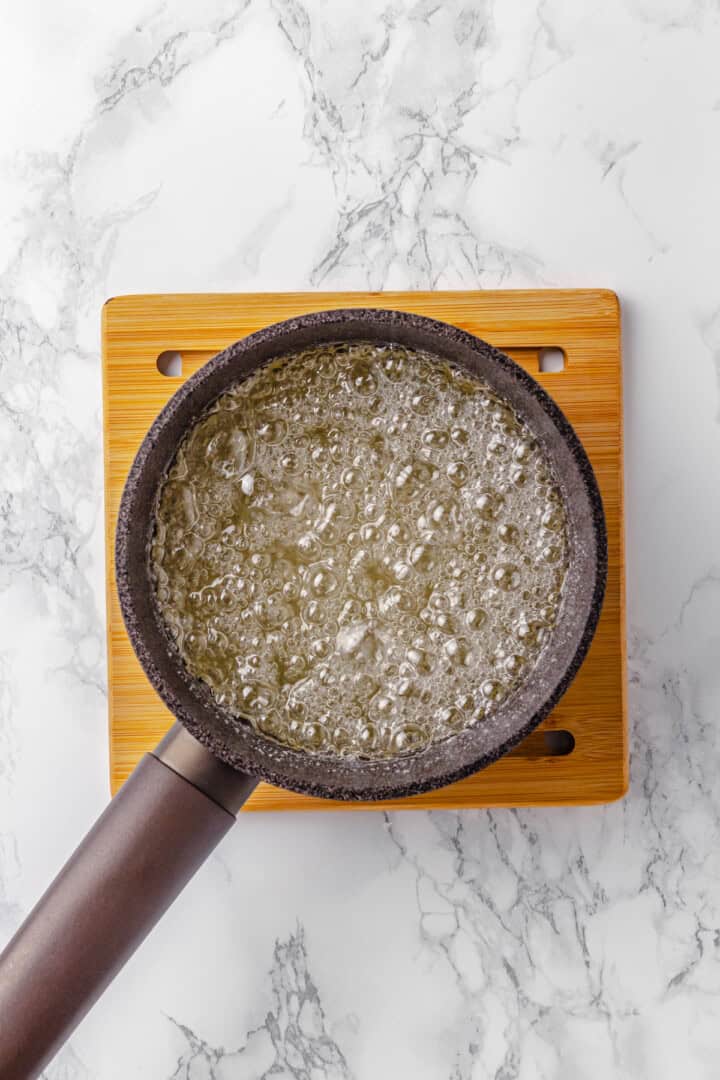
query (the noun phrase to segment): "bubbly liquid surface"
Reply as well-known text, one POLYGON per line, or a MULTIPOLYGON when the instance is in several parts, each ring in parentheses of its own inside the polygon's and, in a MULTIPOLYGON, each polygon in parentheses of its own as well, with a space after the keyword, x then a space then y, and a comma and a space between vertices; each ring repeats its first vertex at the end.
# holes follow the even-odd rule
POLYGON ((225 393, 186 436, 160 490, 151 556, 158 605, 189 671, 207 684, 232 725, 248 721, 266 736, 306 752, 381 758, 411 753, 481 721, 517 687, 538 659, 559 611, 568 557, 567 518, 546 455, 520 417, 485 384, 441 360, 396 346, 353 344, 310 348, 275 362, 225 393))

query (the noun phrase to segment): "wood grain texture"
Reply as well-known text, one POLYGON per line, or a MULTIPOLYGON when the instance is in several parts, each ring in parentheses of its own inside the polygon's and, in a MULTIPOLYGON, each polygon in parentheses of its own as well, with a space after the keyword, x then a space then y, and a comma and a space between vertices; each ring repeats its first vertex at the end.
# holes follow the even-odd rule
POLYGON ((628 780, 628 746, 626 710, 622 446, 622 390, 619 305, 615 294, 607 290, 527 291, 143 295, 113 298, 104 306, 102 328, 104 405, 109 707, 111 788, 115 793, 145 750, 152 749, 173 719, 144 676, 125 633, 115 587, 113 553, 116 516, 126 474, 149 425, 183 380, 228 344, 271 323, 312 311, 348 307, 371 307, 407 310, 446 321, 485 339, 508 353, 543 385, 564 410, 586 447, 602 491, 608 527, 609 571, 607 593, 597 633, 587 657, 571 688, 539 730, 507 757, 473 777, 425 795, 378 804, 344 804, 306 797, 261 784, 247 806, 247 810, 338 810, 584 804, 612 801, 625 793, 628 780), (575 735, 575 750, 565 757, 546 756, 542 731, 566 729, 575 735), (170 348, 183 354, 183 376, 170 379, 157 372, 157 354, 170 348), (539 349, 560 346, 566 353, 565 371, 550 374, 539 371, 539 349))

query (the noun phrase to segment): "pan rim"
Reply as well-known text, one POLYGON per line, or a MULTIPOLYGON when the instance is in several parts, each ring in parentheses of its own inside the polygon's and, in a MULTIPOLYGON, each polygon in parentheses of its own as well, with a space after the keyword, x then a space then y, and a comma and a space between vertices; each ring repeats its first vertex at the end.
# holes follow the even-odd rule
MULTIPOLYGON (((473 774, 503 757, 541 723, 570 686, 586 655, 599 621, 607 577, 607 532, 599 488, 586 452, 565 414, 535 379, 505 354, 474 335, 439 320, 393 309, 339 308, 313 312, 270 325, 228 346, 187 379, 163 408, 144 437, 127 477, 120 504, 115 541, 116 580, 122 614, 131 644, 149 680, 169 709, 197 740, 228 765, 294 791, 345 801, 376 801, 401 798, 441 787, 473 774), (159 449, 172 424, 214 377, 220 388, 214 398, 261 365, 300 346, 282 344, 294 335, 310 332, 315 343, 364 339, 349 329, 358 322, 383 333, 375 339, 391 342, 405 334, 424 334, 436 342, 427 348, 441 356, 469 353, 489 368, 493 365, 540 408, 569 454, 588 509, 587 533, 595 548, 588 562, 594 570, 594 580, 588 589, 584 622, 578 622, 574 648, 553 685, 535 705, 527 720, 490 748, 472 754, 472 729, 428 749, 464 742, 468 752, 460 761, 418 774, 412 762, 441 760, 428 751, 378 762, 311 755, 276 744, 248 727, 239 742, 229 745, 234 735, 227 727, 223 737, 214 730, 223 713, 213 702, 208 690, 186 673, 180 681, 167 679, 168 655, 158 657, 157 638, 148 637, 147 616, 137 609, 142 590, 153 592, 147 576, 147 565, 137 566, 138 498, 141 491, 159 483, 166 469, 158 469, 159 449), (207 715, 216 716, 213 724, 208 726, 207 715), (199 720, 198 709, 208 714, 199 720)), ((537 664, 518 689, 533 685, 537 664)), ((189 424, 185 424, 172 444, 176 448, 189 424)), ((145 536, 151 524, 151 515, 144 514, 145 536)), ((195 419, 210 403, 205 400, 195 414, 195 419)))

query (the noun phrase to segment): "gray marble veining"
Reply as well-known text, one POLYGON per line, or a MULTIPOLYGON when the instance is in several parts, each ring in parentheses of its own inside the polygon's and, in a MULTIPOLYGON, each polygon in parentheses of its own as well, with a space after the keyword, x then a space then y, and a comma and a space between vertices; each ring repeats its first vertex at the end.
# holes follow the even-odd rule
POLYGON ((0 46, 0 793, 0 940, 7 938, 107 799, 99 312, 105 298, 124 292, 309 288, 451 288, 599 285, 622 295, 625 332, 628 595, 632 761, 630 794, 621 805, 573 810, 249 817, 236 828, 45 1074, 48 1080, 238 1080, 242 1078, 476 1080, 709 1080, 717 1076, 720 1022, 719 518, 720 400, 717 192, 720 175, 720 16, 708 0, 617 0, 582 7, 554 0, 498 2, 233 0, 131 1, 124 5, 8 6, 0 46))

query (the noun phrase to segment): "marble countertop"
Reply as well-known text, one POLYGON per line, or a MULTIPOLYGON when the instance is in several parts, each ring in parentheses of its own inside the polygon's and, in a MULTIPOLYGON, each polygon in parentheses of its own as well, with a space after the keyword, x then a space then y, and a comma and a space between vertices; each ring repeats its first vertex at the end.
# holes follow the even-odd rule
POLYGON ((43 2, 5 7, 0 48, 0 876, 0 941, 7 939, 108 798, 99 318, 106 297, 126 292, 345 288, 610 287, 620 294, 624 313, 631 786, 626 800, 600 809, 253 816, 234 829, 45 1074, 48 1080, 350 1080, 648 1080, 716 1078, 720 1045, 719 520, 720 322, 718 196, 720 181, 720 14, 708 0, 610 0, 602 5, 537 2, 250 0, 133 0, 115 5, 43 2))

